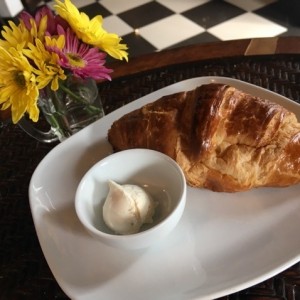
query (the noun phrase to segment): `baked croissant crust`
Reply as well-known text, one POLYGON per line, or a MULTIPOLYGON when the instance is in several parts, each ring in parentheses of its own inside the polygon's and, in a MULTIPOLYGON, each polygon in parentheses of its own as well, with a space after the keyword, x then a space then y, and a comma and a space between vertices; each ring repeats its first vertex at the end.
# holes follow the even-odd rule
POLYGON ((211 83, 198 87, 193 90, 165 96, 155 101, 125 115, 113 123, 108 133, 108 140, 116 151, 134 148, 146 148, 163 152, 175 160, 181 167, 190 186, 204 188, 220 192, 231 192, 244 191, 256 187, 267 186, 282 187, 300 183, 300 124, 294 114, 276 103, 247 94, 228 85, 211 83))

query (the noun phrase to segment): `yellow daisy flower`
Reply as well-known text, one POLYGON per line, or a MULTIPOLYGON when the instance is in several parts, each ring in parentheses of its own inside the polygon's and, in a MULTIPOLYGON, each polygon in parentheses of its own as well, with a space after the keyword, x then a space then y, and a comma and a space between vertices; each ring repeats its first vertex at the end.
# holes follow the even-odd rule
POLYGON ((33 38, 30 32, 22 22, 17 26, 16 24, 11 21, 9 21, 9 26, 3 26, 3 31, 2 29, 1 34, 4 39, 0 39, 0 46, 5 48, 8 49, 8 48, 13 47, 19 50, 20 50, 26 47, 28 43, 33 41, 33 38))
POLYGON ((57 37, 53 38, 49 36, 45 36, 45 45, 54 49, 55 48, 62 50, 64 48, 65 44, 65 37, 64 35, 60 35, 57 37))
MULTIPOLYGON (((29 49, 24 49, 23 52, 27 57, 33 60, 35 64, 37 69, 35 70, 37 77, 36 79, 39 90, 45 87, 51 82, 51 89, 55 91, 59 88, 59 82, 58 84, 59 79, 64 80, 67 78, 63 70, 58 63, 58 59, 59 59, 58 55, 54 52, 48 52, 43 43, 38 39, 35 40, 35 45, 31 44, 27 45, 29 49)), ((57 41, 52 44, 56 45, 62 45, 62 38, 57 41)), ((52 43, 49 39, 49 37, 47 37, 48 43, 52 43)))
POLYGON ((13 123, 17 123, 23 116, 27 112, 32 120, 36 122, 39 116, 39 110, 37 106, 37 101, 39 93, 35 81, 35 77, 32 66, 28 62, 27 58, 18 51, 12 48, 9 51, 0 46, 0 103, 1 109, 6 110, 4 109, 10 108, 11 110, 13 123))
POLYGON ((64 19, 68 22, 70 26, 76 34, 82 41, 86 43, 97 47, 104 51, 113 57, 117 59, 123 59, 128 60, 128 53, 125 51, 128 49, 126 44, 121 44, 121 39, 118 35, 111 33, 106 32, 102 27, 103 21, 102 16, 96 16, 90 20, 88 16, 84 13, 80 13, 76 6, 72 4, 70 0, 65 0, 64 3, 59 0, 55 0, 56 4, 54 7, 57 13, 64 19))
MULTIPOLYGON (((36 21, 32 17, 29 21, 31 26, 30 31, 31 35, 33 38, 33 39, 37 38, 43 41, 44 39, 47 28, 47 19, 48 19, 47 15, 46 15, 42 17, 39 23, 39 25, 37 25, 36 21)), ((21 22, 23 22, 22 20, 21 22)))

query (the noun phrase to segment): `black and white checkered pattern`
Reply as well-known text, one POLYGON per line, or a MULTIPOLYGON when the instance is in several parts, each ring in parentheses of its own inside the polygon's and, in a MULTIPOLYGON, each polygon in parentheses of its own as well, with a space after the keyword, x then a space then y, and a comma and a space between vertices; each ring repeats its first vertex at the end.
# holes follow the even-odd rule
MULTIPOLYGON (((101 14, 104 19, 104 27, 107 31, 116 33, 122 37, 124 41, 129 47, 131 57, 150 52, 196 43, 202 43, 223 40, 262 37, 271 37, 283 35, 300 35, 300 26, 294 25, 288 0, 283 1, 277 0, 249 0, 245 1, 237 0, 115 0, 72 0, 73 4, 91 17, 101 14)), ((54 1, 44 0, 41 4, 46 4, 53 9, 54 1)))

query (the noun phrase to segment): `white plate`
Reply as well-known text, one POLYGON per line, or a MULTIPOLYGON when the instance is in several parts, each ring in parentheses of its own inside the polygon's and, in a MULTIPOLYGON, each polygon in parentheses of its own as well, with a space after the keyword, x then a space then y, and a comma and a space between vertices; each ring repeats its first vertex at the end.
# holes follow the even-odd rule
POLYGON ((174 231, 165 239, 147 250, 131 251, 124 251, 107 246, 95 240, 84 230, 76 216, 74 206, 74 197, 77 186, 81 178, 94 163, 111 153, 111 148, 106 139, 107 132, 113 121, 130 111, 155 100, 164 95, 193 88, 204 83, 216 82, 229 84, 257 96, 262 96, 279 103, 294 111, 300 120, 300 106, 292 101, 264 89, 239 81, 228 78, 214 77, 202 77, 179 82, 148 95, 117 110, 89 126, 57 146, 43 159, 32 176, 29 189, 30 205, 38 237, 46 259, 57 281, 66 294, 73 299, 101 299, 160 300, 213 299, 251 286, 277 274, 300 260, 300 185, 287 188, 261 188, 247 192, 231 194, 213 192, 206 190, 188 188, 186 209, 180 222, 174 231))

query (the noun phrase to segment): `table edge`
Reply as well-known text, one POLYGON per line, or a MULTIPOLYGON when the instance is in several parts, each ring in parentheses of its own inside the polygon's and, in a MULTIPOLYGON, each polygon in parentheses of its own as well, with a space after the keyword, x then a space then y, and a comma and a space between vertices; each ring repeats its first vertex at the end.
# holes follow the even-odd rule
POLYGON ((190 63, 203 60, 226 58, 243 56, 258 55, 291 54, 300 54, 300 37, 292 36, 286 36, 284 37, 256 38, 236 40, 212 42, 213 43, 195 44, 161 51, 159 52, 151 53, 131 58, 129 56, 129 62, 121 61, 114 62, 108 66, 114 70, 112 74, 112 80, 121 77, 133 75, 140 72, 149 71, 163 67, 186 63, 190 63))

